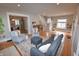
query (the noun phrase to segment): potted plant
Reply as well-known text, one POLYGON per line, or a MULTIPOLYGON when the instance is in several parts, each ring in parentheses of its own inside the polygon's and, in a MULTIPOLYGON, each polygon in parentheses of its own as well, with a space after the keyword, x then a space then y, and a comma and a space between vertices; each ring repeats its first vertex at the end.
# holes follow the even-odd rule
POLYGON ((4 31, 3 27, 4 27, 3 21, 1 16, 0 18, 0 37, 3 36, 4 31))

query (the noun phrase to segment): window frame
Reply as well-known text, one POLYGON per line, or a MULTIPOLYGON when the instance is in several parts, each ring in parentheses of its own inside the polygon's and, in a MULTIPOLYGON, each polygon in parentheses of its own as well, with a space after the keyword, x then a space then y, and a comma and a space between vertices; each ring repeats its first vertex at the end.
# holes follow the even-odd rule
POLYGON ((57 24, 56 28, 61 29, 66 29, 67 27, 67 19, 57 19, 57 24), (59 23, 60 25, 63 24, 64 25, 65 23, 65 26, 58 26, 59 23), (64 21, 58 21, 60 20, 66 20, 64 21))

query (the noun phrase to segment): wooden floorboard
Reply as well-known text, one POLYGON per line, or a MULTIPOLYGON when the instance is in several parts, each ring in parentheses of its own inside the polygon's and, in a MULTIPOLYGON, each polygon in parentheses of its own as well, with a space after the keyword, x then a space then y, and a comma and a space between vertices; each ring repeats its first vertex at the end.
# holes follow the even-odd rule
POLYGON ((66 34, 65 36, 65 40, 63 49, 61 55, 62 56, 71 56, 72 55, 71 52, 71 38, 68 37, 70 36, 66 34))

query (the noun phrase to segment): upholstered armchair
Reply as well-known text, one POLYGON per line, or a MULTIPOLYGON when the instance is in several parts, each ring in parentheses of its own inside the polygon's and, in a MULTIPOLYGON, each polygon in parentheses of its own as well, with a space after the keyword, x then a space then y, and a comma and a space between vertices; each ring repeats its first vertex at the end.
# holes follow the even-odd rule
POLYGON ((31 39, 31 43, 35 45, 37 47, 41 42, 42 44, 42 38, 41 38, 38 36, 33 36, 31 39))
MULTIPOLYGON (((63 36, 63 34, 59 35, 55 40, 52 40, 52 37, 50 41, 48 41, 44 42, 43 44, 42 42, 42 45, 36 48, 34 47, 31 48, 30 53, 31 56, 56 56, 57 53, 61 43, 63 36), (46 43, 47 42, 48 45, 49 42, 51 44, 45 53, 44 52, 39 50, 39 48, 45 44, 46 44, 46 43)), ((45 47, 45 49, 46 49, 46 48, 45 47)))

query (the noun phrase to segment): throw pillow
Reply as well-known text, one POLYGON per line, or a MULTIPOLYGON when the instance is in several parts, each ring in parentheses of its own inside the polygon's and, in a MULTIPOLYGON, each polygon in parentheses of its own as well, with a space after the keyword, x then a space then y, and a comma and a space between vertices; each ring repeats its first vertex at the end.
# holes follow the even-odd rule
POLYGON ((39 46, 39 50, 43 53, 46 53, 51 44, 49 43, 40 47, 39 46))

